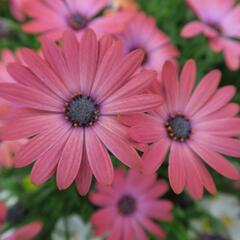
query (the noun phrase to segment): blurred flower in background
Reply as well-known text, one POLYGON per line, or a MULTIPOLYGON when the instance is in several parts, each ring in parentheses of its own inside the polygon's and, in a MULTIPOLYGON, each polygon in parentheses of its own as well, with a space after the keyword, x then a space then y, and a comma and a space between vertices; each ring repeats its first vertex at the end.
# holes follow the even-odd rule
POLYGON ((108 11, 112 12, 124 10, 128 9, 129 11, 129 9, 133 10, 137 10, 139 7, 138 3, 134 0, 108 0, 109 2, 109 7, 108 11))
POLYGON ((201 21, 194 21, 189 23, 183 28, 181 33, 182 37, 189 38, 193 37, 199 34, 204 34, 209 40, 209 44, 211 49, 216 52, 223 52, 226 63, 230 69, 235 70, 240 69, 240 40, 239 42, 240 34, 240 3, 234 6, 235 0, 185 0, 199 18, 201 21))
POLYGON ((159 238, 163 238, 165 234, 161 227, 154 222, 156 221, 171 221, 173 217, 172 213, 173 205, 169 200, 159 200, 167 191, 168 189, 166 182, 162 180, 157 180, 156 175, 145 176, 140 174, 133 170, 131 170, 127 173, 122 169, 120 168, 115 171, 115 176, 112 186, 105 186, 97 184, 95 192, 91 193, 90 198, 92 203, 100 207, 91 217, 91 223, 96 229, 96 235, 101 235, 106 234, 109 240, 147 239, 147 236, 144 231, 145 230, 159 238))
POLYGON ((39 34, 41 35, 39 39, 42 40, 48 38, 54 40, 59 40, 62 36, 63 32, 67 29, 74 31, 79 37, 84 29, 89 28, 93 29, 98 35, 102 35, 106 33, 116 33, 123 30, 125 26, 123 25, 132 18, 132 13, 127 11, 120 12, 113 15, 104 16, 99 16, 102 10, 106 9, 108 5, 108 0, 87 0, 89 1, 56 0, 46 1, 42 0, 35 1, 28 1, 24 8, 27 16, 31 18, 31 20, 23 24, 22 28, 26 32, 34 34, 39 34))
POLYGON ((10 2, 10 8, 13 15, 17 20, 22 21, 25 19, 24 6, 25 8, 26 3, 27 3, 31 1, 32 2, 37 1, 39 0, 9 0, 10 2))
MULTIPOLYGON (((218 239, 217 235, 224 237, 227 239, 235 240, 239 240, 240 232, 240 199, 236 196, 224 193, 220 193, 214 197, 208 197, 197 203, 198 207, 203 211, 210 215, 208 217, 204 217, 201 219, 196 219, 192 221, 192 227, 200 234, 204 233, 208 234, 210 239, 210 235, 216 235, 215 239, 218 239), (219 221, 220 225, 215 225, 211 224, 212 220, 209 218, 212 217, 219 221)), ((205 238, 199 238, 202 239, 208 239, 206 235, 205 238)))
POLYGON ((59 219, 57 223, 53 232, 51 240, 67 240, 65 239, 72 240, 100 240, 104 238, 102 238, 93 236, 93 231, 91 225, 88 223, 84 223, 83 219, 78 215, 77 214, 73 214, 64 218, 59 219))

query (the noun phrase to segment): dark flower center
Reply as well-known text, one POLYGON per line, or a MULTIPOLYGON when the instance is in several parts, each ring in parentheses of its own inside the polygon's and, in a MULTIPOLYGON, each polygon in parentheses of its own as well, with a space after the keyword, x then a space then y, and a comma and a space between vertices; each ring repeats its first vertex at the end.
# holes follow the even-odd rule
POLYGON ((84 16, 79 13, 72 13, 68 18, 67 20, 68 24, 72 29, 76 31, 81 30, 87 27, 87 26, 89 22, 89 20, 84 16))
POLYGON ((91 126, 95 124, 99 117, 99 107, 94 100, 90 97, 88 96, 78 95, 74 97, 69 101, 69 102, 65 104, 65 118, 71 122, 74 127, 86 127, 91 126))
POLYGON ((173 117, 169 117, 168 121, 166 122, 165 127, 170 138, 176 141, 180 141, 183 142, 190 138, 192 131, 191 124, 189 120, 183 115, 182 114, 178 114, 173 117))
POLYGON ((134 198, 128 195, 127 195, 123 197, 119 200, 118 205, 118 209, 121 214, 125 215, 129 215, 134 213, 136 209, 136 202, 134 198))
POLYGON ((222 29, 220 25, 218 23, 214 22, 207 22, 207 24, 217 32, 220 34, 222 33, 222 29))
POLYGON ((144 52, 144 58, 142 64, 142 66, 146 64, 148 62, 149 58, 148 52, 142 47, 138 47, 134 46, 135 47, 130 48, 129 52, 131 52, 135 50, 140 49, 144 52))

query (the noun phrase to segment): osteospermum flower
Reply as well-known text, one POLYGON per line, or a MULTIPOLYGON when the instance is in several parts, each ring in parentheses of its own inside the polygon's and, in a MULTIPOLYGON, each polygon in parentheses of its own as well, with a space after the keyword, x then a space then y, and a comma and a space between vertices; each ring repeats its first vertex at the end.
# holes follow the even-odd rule
POLYGON ((159 169, 169 151, 169 164, 168 171, 170 183, 175 193, 180 194, 185 186, 192 196, 197 199, 202 197, 204 186, 210 193, 215 194, 216 188, 213 180, 202 161, 202 160, 219 173, 231 179, 239 179, 240 174, 223 155, 228 155, 234 157, 240 157, 240 140, 234 138, 240 135, 240 119, 236 116, 239 110, 239 105, 229 102, 236 92, 234 86, 227 86, 217 89, 221 76, 220 72, 217 70, 212 71, 206 75, 195 89, 194 88, 196 77, 196 65, 194 61, 190 60, 185 65, 183 69, 179 80, 176 66, 170 62, 166 63, 163 68, 162 79, 162 91, 165 97, 165 104, 157 110, 148 114, 138 114, 131 116, 122 117, 122 121, 131 126, 130 135, 136 141, 147 143, 153 143, 143 157, 144 165, 144 172, 150 173, 159 169))
POLYGON ((187 24, 183 29, 181 33, 182 37, 189 38, 193 37, 199 34, 204 34, 209 40, 209 44, 211 49, 216 52, 223 52, 225 60, 229 68, 233 70, 237 70, 240 66, 240 40, 239 42, 240 34, 240 5, 234 6, 235 0, 186 0, 187 2, 196 14, 199 17, 200 21, 194 21, 187 24))
POLYGON ((89 0, 85 1, 73 0, 38 0, 34 1, 30 1, 25 5, 25 9, 26 15, 32 18, 29 22, 23 25, 23 30, 29 33, 41 34, 40 40, 47 38, 54 40, 60 39, 63 33, 66 29, 70 29, 76 33, 76 34, 81 35, 83 30, 87 28, 91 28, 99 35, 106 33, 116 33, 124 29, 124 24, 132 17, 132 13, 124 11, 124 12, 114 14, 114 15, 95 17, 104 9, 108 6, 108 0, 89 0))
POLYGON ((132 170, 126 173, 121 169, 116 169, 114 181, 112 186, 103 186, 99 184, 96 187, 96 192, 90 194, 90 201, 101 208, 98 211, 92 215, 91 220, 92 225, 96 228, 96 235, 106 234, 108 240, 133 240, 148 239, 144 230, 145 230, 158 237, 158 239, 163 238, 165 234, 161 227, 154 222, 154 220, 161 221, 170 221, 172 218, 172 211, 173 206, 171 202, 167 200, 162 200, 158 199, 167 192, 167 184, 162 180, 156 180, 156 175, 152 175, 144 176, 132 170))
POLYGON ((131 51, 139 48, 144 51, 144 59, 141 65, 146 68, 150 68, 160 72, 162 66, 166 60, 173 60, 180 54, 176 48, 172 43, 170 38, 167 35, 157 28, 155 20, 151 17, 147 17, 144 13, 136 13, 135 16, 127 26, 124 32, 120 34, 119 38, 120 37, 124 44, 125 50, 127 52, 131 52, 131 51))
POLYGON ((0 83, 0 96, 8 100, 23 106, 12 120, 0 129, 1 138, 7 140, 14 140, 27 137, 32 137, 30 141, 23 147, 14 161, 17 167, 24 167, 36 161, 31 174, 32 181, 38 185, 46 181, 57 171, 57 184, 60 189, 67 189, 75 179, 79 192, 84 195, 89 189, 93 173, 99 182, 103 184, 110 184, 113 179, 113 166, 107 148, 128 167, 141 168, 141 159, 128 140, 127 129, 117 121, 117 116, 123 113, 142 112, 160 105, 162 101, 161 97, 151 94, 138 94, 156 78, 156 72, 145 70, 136 74, 144 55, 140 49, 125 56, 122 51, 122 46, 120 42, 116 41, 110 36, 104 36, 99 42, 93 30, 86 30, 79 44, 75 35, 71 32, 65 32, 60 48, 52 41, 43 43, 44 60, 28 48, 21 51, 22 55, 27 67, 17 63, 9 65, 8 70, 18 83, 16 84, 0 83))

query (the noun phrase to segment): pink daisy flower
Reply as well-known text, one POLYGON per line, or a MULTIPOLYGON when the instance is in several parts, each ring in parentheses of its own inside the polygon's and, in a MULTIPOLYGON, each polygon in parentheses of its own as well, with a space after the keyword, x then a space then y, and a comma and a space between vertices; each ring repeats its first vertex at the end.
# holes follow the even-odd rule
POLYGON ((97 183, 96 192, 90 194, 90 201, 101 208, 98 211, 92 215, 91 220, 92 225, 96 228, 96 235, 100 235, 107 234, 107 240, 146 240, 148 238, 144 230, 148 231, 159 238, 163 238, 165 234, 161 227, 154 222, 154 220, 159 221, 168 221, 172 220, 172 212, 173 204, 167 200, 160 200, 159 198, 161 197, 167 192, 168 188, 165 181, 156 179, 156 175, 152 175, 144 176, 132 170, 127 173, 122 169, 117 169, 115 172, 115 178, 112 186, 104 186, 97 183))
POLYGON ((135 16, 127 26, 126 30, 118 37, 123 41, 125 49, 127 53, 139 48, 144 51, 144 59, 142 65, 146 68, 153 69, 157 71, 161 70, 162 66, 166 60, 173 60, 180 54, 176 47, 172 44, 171 40, 167 35, 157 28, 155 20, 151 17, 147 17, 144 13, 136 13, 135 16))
POLYGON ((47 38, 54 40, 60 39, 63 33, 66 29, 70 29, 76 33, 76 34, 81 35, 82 31, 87 28, 91 28, 99 35, 106 33, 115 33, 124 30, 124 24, 132 17, 132 13, 126 11, 112 15, 100 17, 96 17, 102 10, 108 6, 108 0, 90 0, 86 1, 70 0, 36 0, 34 1, 30 1, 26 4, 25 9, 26 15, 32 18, 29 22, 23 25, 23 30, 29 33, 37 34, 41 34, 40 40, 47 38))
POLYGON ((195 36, 199 34, 204 34, 209 40, 209 44, 211 49, 216 52, 223 52, 225 60, 228 66, 232 70, 237 70, 240 66, 240 40, 239 42, 240 34, 240 5, 234 6, 235 0, 186 0, 187 2, 196 14, 199 17, 200 21, 194 21, 187 24, 183 29, 180 35, 185 38, 190 38, 195 36))
POLYGON ((93 173, 99 182, 103 184, 111 184, 113 179, 113 167, 107 149, 126 165, 133 168, 141 169, 142 161, 128 140, 127 129, 117 121, 117 115, 124 113, 142 112, 157 107, 162 103, 162 99, 159 95, 147 94, 140 94, 147 85, 155 81, 156 75, 155 71, 145 70, 135 74, 143 59, 143 54, 141 50, 137 50, 127 55, 123 53, 121 43, 110 36, 105 36, 98 41, 95 33, 91 30, 86 30, 79 43, 75 35, 71 32, 65 32, 60 48, 52 41, 43 42, 44 60, 30 49, 24 49, 21 53, 27 67, 17 63, 9 65, 8 70, 18 83, 0 83, 0 97, 23 106, 12 120, 0 129, 1 138, 7 140, 32 137, 30 141, 21 149, 16 158, 15 163, 17 167, 23 167, 35 162, 31 175, 32 181, 37 184, 45 182, 57 171, 57 184, 60 189, 67 189, 75 179, 80 194, 86 194, 90 186, 93 173))
POLYGON ((24 8, 24 7, 26 4, 26 3, 31 1, 33 2, 36 0, 10 0, 10 9, 12 14, 17 20, 22 21, 25 19, 24 8))
POLYGON ((240 140, 235 138, 240 135, 240 119, 236 116, 239 111, 239 105, 229 102, 236 92, 234 86, 227 86, 217 89, 221 76, 220 72, 217 70, 212 71, 205 76, 197 87, 194 89, 196 78, 196 65, 193 60, 189 60, 185 65, 183 69, 179 81, 177 67, 169 61, 163 66, 162 80, 162 91, 165 97, 165 104, 157 110, 147 114, 136 114, 132 116, 122 117, 122 121, 131 126, 130 135, 134 140, 144 143, 153 143, 143 157, 144 167, 144 173, 151 173, 158 170, 169 152, 169 162, 168 173, 171 186, 175 193, 179 194, 186 187, 193 198, 202 199, 204 187, 212 194, 216 194, 216 188, 213 180, 202 161, 202 160, 219 173, 231 179, 240 179, 240 174, 222 154, 234 157, 240 157, 240 140))

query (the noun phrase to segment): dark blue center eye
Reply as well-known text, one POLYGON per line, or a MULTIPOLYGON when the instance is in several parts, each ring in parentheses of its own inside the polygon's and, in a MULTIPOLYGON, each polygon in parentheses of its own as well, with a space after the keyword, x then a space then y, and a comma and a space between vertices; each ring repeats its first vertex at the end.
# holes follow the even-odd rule
POLYGON ((70 120, 74 127, 84 127, 91 126, 98 120, 99 114, 99 107, 91 97, 87 96, 77 95, 79 96, 74 97, 70 102, 66 104, 65 109, 65 115, 67 120, 70 120))
POLYGON ((118 209, 121 214, 125 215, 129 215, 134 213, 136 209, 136 202, 134 198, 130 196, 129 197, 128 195, 123 197, 119 200, 118 205, 118 209))
POLYGON ((78 13, 74 13, 70 15, 67 20, 68 24, 72 29, 77 31, 83 29, 87 27, 89 20, 84 16, 78 13))
POLYGON ((167 130, 167 132, 170 138, 177 141, 183 141, 187 140, 190 136, 192 132, 191 124, 190 122, 185 116, 181 115, 177 115, 173 117, 171 117, 169 118, 165 126, 167 130))

